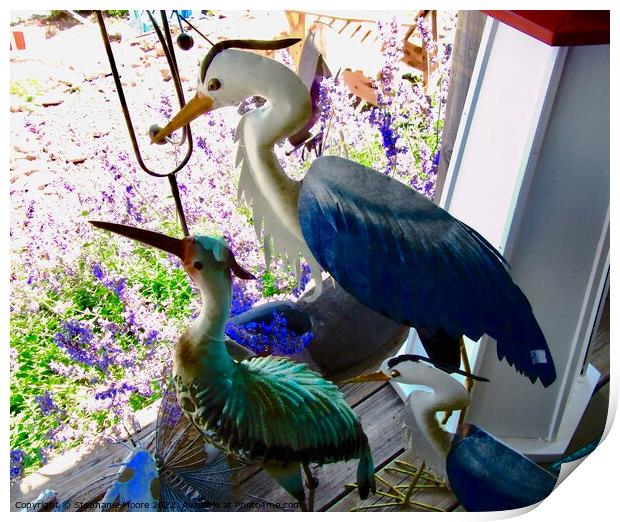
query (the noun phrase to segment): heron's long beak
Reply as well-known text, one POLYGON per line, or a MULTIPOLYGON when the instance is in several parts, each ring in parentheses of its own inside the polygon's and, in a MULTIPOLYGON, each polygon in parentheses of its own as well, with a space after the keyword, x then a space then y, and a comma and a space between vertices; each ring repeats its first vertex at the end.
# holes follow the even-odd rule
POLYGON ((115 233, 143 243, 150 246, 160 249, 177 256, 183 260, 185 247, 183 240, 170 237, 160 233, 119 224, 99 221, 88 221, 93 225, 99 228, 110 231, 115 233))
POLYGON ((178 129, 186 125, 198 117, 210 111, 213 107, 214 101, 210 96, 197 92, 196 96, 188 101, 166 126, 161 129, 158 133, 151 138, 151 143, 159 143, 178 129))
MULTIPOLYGON (((186 239, 178 239, 159 233, 151 231, 114 223, 99 221, 88 221, 93 225, 102 229, 107 230, 175 255, 182 260, 188 255, 191 249, 186 239)), ((255 279, 255 276, 239 265, 231 251, 229 259, 229 268, 239 278, 248 280, 255 279)))
POLYGON ((377 371, 372 373, 358 376, 340 382, 340 384, 345 384, 366 382, 377 381, 387 381, 391 378, 381 371, 377 371))

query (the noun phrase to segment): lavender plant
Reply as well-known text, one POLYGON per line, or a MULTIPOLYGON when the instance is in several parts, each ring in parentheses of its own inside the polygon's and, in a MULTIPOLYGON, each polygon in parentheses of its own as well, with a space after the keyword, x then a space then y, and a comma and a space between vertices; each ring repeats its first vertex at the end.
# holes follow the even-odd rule
MULTIPOLYGON (((113 116, 103 111, 92 115, 100 121, 115 117, 112 131, 93 140, 92 134, 77 123, 63 124, 34 109, 12 131, 14 141, 27 142, 43 158, 56 165, 67 142, 79 143, 89 160, 83 163, 65 162, 61 172, 50 172, 40 187, 20 181, 11 184, 10 363, 11 367, 10 478, 15 480, 71 447, 91 448, 103 440, 124 437, 135 425, 135 412, 161 396, 161 379, 171 364, 171 353, 179 331, 198 313, 199 299, 176 258, 93 229, 87 219, 102 219, 182 235, 166 180, 149 177, 137 168, 119 114, 113 116)), ((329 135, 326 153, 344 155, 392 175, 430 197, 433 192, 447 83, 450 49, 446 46, 436 51, 438 66, 433 89, 426 93, 420 84, 401 79, 398 72, 401 41, 395 21, 380 25, 384 41, 385 65, 376 81, 380 105, 367 111, 355 110, 343 85, 329 78, 321 85, 322 113, 312 133, 322 130, 329 135)), ((289 267, 281 263, 267 269, 253 226, 251 212, 237 201, 233 146, 238 114, 224 109, 195 122, 195 153, 179 177, 179 187, 191 232, 224 236, 241 264, 259 276, 255 282, 233 281, 233 316, 261 303, 280 298, 296 300, 308 280, 309 268, 303 263, 300 286, 289 267)), ((283 317, 274 317, 271 322, 228 328, 229 335, 260 353, 288 354, 305 348, 311 337, 292 335, 283 317)), ((309 167, 309 159, 303 160, 301 149, 287 155, 289 148, 284 142, 277 152, 286 172, 299 179, 309 167)), ((150 95, 156 100, 143 116, 143 121, 157 121, 174 111, 167 95, 150 95)), ((164 153, 172 163, 179 152, 168 147, 164 153)), ((288 53, 279 52, 278 59, 292 66, 288 53)))
POLYGON ((259 322, 250 322, 243 325, 238 325, 231 322, 226 326, 226 334, 234 340, 251 350, 258 355, 275 355, 284 356, 300 352, 310 343, 313 337, 312 332, 306 332, 299 335, 289 329, 286 317, 282 314, 273 311, 271 319, 259 322))
POLYGON ((438 44, 432 40, 427 20, 420 18, 417 22, 424 45, 435 67, 426 90, 420 77, 402 73, 403 39, 402 31, 395 19, 378 22, 378 28, 385 62, 375 78, 370 78, 377 95, 377 105, 356 111, 347 101, 349 92, 338 78, 328 78, 322 82, 320 94, 322 105, 322 111, 319 121, 322 130, 330 129, 325 147, 327 154, 344 156, 395 177, 429 198, 434 197, 434 187, 439 163, 441 134, 449 84, 450 61, 452 49, 450 42, 438 44))

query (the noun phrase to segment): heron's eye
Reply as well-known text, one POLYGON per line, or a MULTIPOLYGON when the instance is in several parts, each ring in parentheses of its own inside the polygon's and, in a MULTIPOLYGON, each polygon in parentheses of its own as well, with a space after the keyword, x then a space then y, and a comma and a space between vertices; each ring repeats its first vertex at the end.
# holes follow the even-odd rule
POLYGON ((216 78, 211 78, 213 79, 210 79, 207 85, 207 86, 208 91, 213 91, 218 90, 221 86, 221 85, 220 81, 216 78))
POLYGON ((202 270, 203 266, 203 264, 199 261, 195 261, 193 264, 194 268, 198 270, 202 270))
POLYGON ((395 369, 394 369, 390 371, 390 375, 392 378, 396 378, 400 376, 401 375, 399 371, 395 369))

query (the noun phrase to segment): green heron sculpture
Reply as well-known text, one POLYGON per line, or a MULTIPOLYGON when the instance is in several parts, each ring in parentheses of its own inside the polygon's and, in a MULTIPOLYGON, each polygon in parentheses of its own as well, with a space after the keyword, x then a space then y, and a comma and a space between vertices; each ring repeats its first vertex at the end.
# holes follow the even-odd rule
POLYGON ((232 253, 221 240, 206 236, 195 236, 178 239, 154 232, 112 223, 90 221, 95 226, 128 237, 178 256, 191 279, 198 285, 202 298, 202 310, 197 319, 180 337, 174 355, 173 375, 179 403, 183 411, 211 444, 234 456, 241 462, 259 464, 306 509, 300 464, 308 477, 309 505, 311 510, 317 482, 309 468, 310 462, 320 464, 359 458, 357 477, 360 497, 366 498, 371 490, 375 491, 374 466, 367 438, 358 419, 336 386, 302 364, 282 357, 268 356, 235 361, 226 349, 224 331, 229 315, 231 300, 231 273, 246 280, 254 277, 237 263, 232 253))

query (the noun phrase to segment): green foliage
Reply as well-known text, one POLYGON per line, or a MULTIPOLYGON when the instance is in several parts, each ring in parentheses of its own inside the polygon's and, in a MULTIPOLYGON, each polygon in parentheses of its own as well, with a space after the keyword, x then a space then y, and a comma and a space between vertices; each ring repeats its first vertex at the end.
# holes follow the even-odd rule
POLYGON ((128 16, 129 12, 128 10, 107 10, 103 12, 108 16, 113 17, 120 18, 128 16))
POLYGON ((366 145, 368 146, 357 148, 349 148, 348 153, 349 159, 359 163, 372 169, 374 165, 383 155, 383 148, 378 139, 366 145))
MULTIPOLYGON (((98 317, 122 327, 126 322, 126 306, 113 288, 108 288, 93 276, 91 265, 86 259, 98 259, 106 273, 122 273, 147 303, 166 303, 166 314, 184 323, 189 319, 192 291, 182 268, 171 268, 162 253, 139 245, 135 246, 135 255, 129 260, 119 256, 114 241, 96 243, 86 243, 82 246, 84 254, 74 275, 50 273, 49 278, 60 277, 63 282, 60 292, 48 293, 38 304, 38 309, 25 313, 15 313, 11 315, 10 345, 17 355, 17 370, 12 371, 10 383, 11 390, 10 407, 11 415, 10 434, 12 447, 28 447, 23 473, 28 474, 46 462, 46 453, 52 451, 49 434, 62 423, 82 427, 88 415, 90 429, 101 430, 120 421, 112 412, 101 411, 93 413, 84 412, 77 403, 75 397, 93 394, 93 384, 99 381, 101 371, 84 365, 84 379, 68 379, 49 368, 52 362, 62 365, 75 365, 70 356, 58 346, 54 339, 65 320, 78 320, 95 325, 98 317), (55 404, 61 405, 60 410, 52 415, 43 414, 35 399, 47 391, 52 391, 55 404)), ((130 334, 117 338, 117 345, 126 352, 135 354, 138 360, 144 357, 148 348, 142 340, 130 334)), ((155 393, 147 398, 135 393, 128 399, 135 411, 144 407, 161 395, 157 388, 155 393)), ((125 375, 121 368, 111 368, 119 380, 125 375)), ((77 445, 77 441, 62 448, 65 450, 77 445)), ((95 333, 101 334, 100 327, 94 326, 95 333)), ((16 285, 13 291, 18 293, 20 286, 16 285)))
POLYGON ((18 97, 29 103, 32 103, 36 97, 43 95, 45 91, 44 91, 39 82, 35 79, 28 79, 24 80, 10 81, 10 95, 18 97))
POLYGON ((262 294, 265 298, 279 293, 279 290, 277 286, 277 278, 268 270, 264 272, 264 273, 261 279, 263 284, 262 294))

